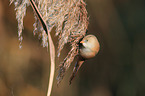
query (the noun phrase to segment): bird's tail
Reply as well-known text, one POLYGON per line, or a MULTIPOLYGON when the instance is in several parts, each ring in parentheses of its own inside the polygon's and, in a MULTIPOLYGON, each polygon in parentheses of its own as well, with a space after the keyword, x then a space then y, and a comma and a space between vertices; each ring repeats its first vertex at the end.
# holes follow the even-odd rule
POLYGON ((73 72, 70 78, 69 83, 70 85, 72 82, 72 81, 76 75, 82 64, 83 64, 84 60, 78 60, 78 63, 77 61, 73 70, 73 72))

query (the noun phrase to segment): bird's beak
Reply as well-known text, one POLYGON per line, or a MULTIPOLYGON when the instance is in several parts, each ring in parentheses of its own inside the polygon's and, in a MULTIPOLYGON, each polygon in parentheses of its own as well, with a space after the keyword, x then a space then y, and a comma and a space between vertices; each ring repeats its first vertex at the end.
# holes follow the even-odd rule
POLYGON ((82 43, 84 43, 84 41, 79 42, 82 43))

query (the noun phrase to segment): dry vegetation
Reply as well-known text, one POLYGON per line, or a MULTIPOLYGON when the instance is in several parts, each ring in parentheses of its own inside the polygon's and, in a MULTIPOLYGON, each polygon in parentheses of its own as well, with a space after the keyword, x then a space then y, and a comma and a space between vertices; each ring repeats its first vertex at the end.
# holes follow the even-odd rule
MULTIPOLYGON (((72 68, 70 65, 70 69, 61 83, 57 88, 57 80, 54 81, 54 85, 52 93, 52 96, 116 96, 145 96, 144 90, 145 86, 145 62, 145 48, 144 44, 145 40, 145 11, 144 0, 86 0, 87 5, 87 9, 90 17, 89 23, 89 33, 95 34, 98 38, 101 44, 101 49, 98 55, 94 58, 86 62, 85 63, 80 70, 72 85, 70 87, 68 80, 71 73, 72 68)), ((9 0, 0 0, 0 86, 0 96, 12 96, 12 94, 15 96, 45 96, 46 94, 49 74, 49 53, 46 52, 46 48, 42 48, 42 46, 37 37, 39 35, 33 36, 33 24, 35 21, 32 8, 29 6, 27 10, 27 13, 24 19, 24 25, 23 36, 22 49, 19 49, 18 46, 19 45, 17 32, 17 22, 13 4, 9 6, 9 0)), ((56 58, 56 62, 57 66, 66 56, 69 51, 68 49, 70 45, 66 45, 62 51, 59 59, 56 58)), ((51 33, 55 46, 59 45, 58 44, 58 36, 55 36, 55 27, 51 33)), ((55 74, 55 78, 57 77, 55 74)))
POLYGON ((63 78, 65 73, 68 69, 74 58, 78 53, 78 44, 81 39, 85 36, 87 28, 88 28, 88 19, 87 15, 86 6, 85 2, 82 0, 68 0, 70 1, 64 0, 52 0, 54 1, 48 0, 34 0, 36 1, 30 0, 10 0, 10 4, 14 3, 16 12, 16 18, 18 22, 18 36, 20 43, 20 47, 21 49, 22 45, 23 36, 22 36, 24 17, 26 14, 26 10, 29 5, 32 7, 36 17, 35 16, 34 31, 34 35, 37 33, 42 40, 43 47, 48 47, 48 43, 49 41, 50 59, 51 63, 50 72, 50 77, 49 81, 48 94, 47 96, 50 96, 52 88, 54 75, 55 69, 55 47, 51 36, 50 33, 55 26, 56 29, 56 36, 59 36, 58 49, 58 58, 60 55, 60 53, 66 43, 70 43, 72 48, 71 49, 64 60, 63 61, 60 65, 59 73, 57 77, 58 83, 59 84, 63 78))

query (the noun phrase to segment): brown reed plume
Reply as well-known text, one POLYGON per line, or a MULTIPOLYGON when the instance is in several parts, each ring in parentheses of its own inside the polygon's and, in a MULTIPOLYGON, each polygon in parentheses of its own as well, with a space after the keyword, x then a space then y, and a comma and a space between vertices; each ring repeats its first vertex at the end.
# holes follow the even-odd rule
POLYGON ((78 44, 81 38, 82 38, 85 36, 87 28, 88 28, 88 20, 86 6, 85 2, 82 0, 34 0, 10 0, 10 4, 14 2, 15 6, 16 14, 16 18, 18 22, 18 35, 20 43, 20 48, 21 46, 23 37, 22 39, 23 20, 26 13, 26 8, 31 4, 32 7, 35 12, 34 17, 35 15, 34 31, 34 35, 37 34, 40 36, 38 37, 43 39, 42 40, 43 47, 48 47, 48 42, 49 40, 51 64, 53 61, 55 68, 55 59, 54 61, 55 55, 55 50, 53 42, 49 33, 50 33, 53 27, 57 28, 56 29, 56 36, 59 36, 58 45, 58 52, 57 50, 58 55, 57 55, 59 58, 60 54, 60 53, 66 43, 70 43, 71 45, 71 49, 64 60, 63 59, 63 63, 60 64, 60 68, 59 73, 57 77, 58 83, 60 83, 69 67, 74 58, 78 53, 78 44), (30 1, 33 1, 36 6, 36 9, 37 9, 39 13, 37 14, 36 10, 33 7, 32 2, 30 1), (39 17, 38 14, 42 16, 39 17))

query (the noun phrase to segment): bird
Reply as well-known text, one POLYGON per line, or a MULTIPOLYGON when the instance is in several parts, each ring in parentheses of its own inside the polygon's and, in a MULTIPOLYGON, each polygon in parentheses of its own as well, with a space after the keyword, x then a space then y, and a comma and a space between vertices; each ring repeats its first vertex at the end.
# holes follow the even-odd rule
POLYGON ((84 61, 89 59, 95 57, 97 53, 98 53, 100 49, 100 45, 98 39, 95 37, 97 36, 95 36, 91 34, 92 35, 88 35, 83 38, 80 42, 79 45, 79 52, 78 59, 73 69, 73 71, 69 81, 69 85, 70 83, 71 85, 72 81, 76 75, 78 71, 84 62, 84 61))

